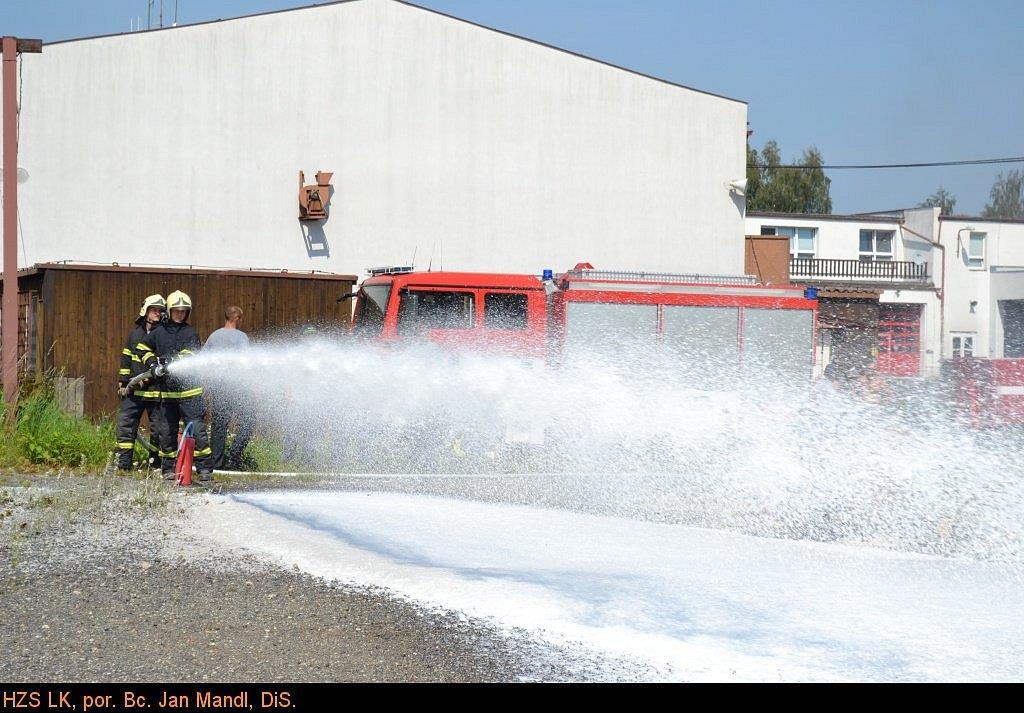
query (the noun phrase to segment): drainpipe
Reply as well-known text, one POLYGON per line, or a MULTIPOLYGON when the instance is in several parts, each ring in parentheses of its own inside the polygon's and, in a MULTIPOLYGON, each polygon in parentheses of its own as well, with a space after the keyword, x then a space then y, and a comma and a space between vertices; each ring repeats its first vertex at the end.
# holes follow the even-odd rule
POLYGON ((943 358, 944 348, 944 317, 945 313, 944 302, 945 271, 946 259, 946 251, 944 246, 941 242, 941 236, 942 222, 941 217, 938 221, 937 241, 934 241, 927 237, 909 228, 901 221, 900 225, 902 229, 921 239, 940 250, 942 254, 940 287, 936 289, 940 304, 940 345, 939 360, 941 364, 943 358))

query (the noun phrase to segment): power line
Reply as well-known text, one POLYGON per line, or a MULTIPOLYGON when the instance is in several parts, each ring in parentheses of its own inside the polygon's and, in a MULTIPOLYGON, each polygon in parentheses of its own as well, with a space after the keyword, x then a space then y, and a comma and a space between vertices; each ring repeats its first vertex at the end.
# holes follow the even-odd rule
POLYGON ((1019 157, 1011 157, 956 161, 892 164, 829 165, 812 166, 800 165, 778 165, 774 166, 762 164, 748 164, 747 168, 764 169, 780 169, 813 170, 823 169, 836 170, 863 169, 887 169, 979 165, 1018 163, 1024 163, 1024 156, 1019 157))

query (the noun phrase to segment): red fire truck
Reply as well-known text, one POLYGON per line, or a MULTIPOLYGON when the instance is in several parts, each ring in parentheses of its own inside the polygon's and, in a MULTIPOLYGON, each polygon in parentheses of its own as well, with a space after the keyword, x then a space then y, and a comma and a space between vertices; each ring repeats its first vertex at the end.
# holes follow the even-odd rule
MULTIPOLYGON (((597 270, 585 262, 556 277, 548 270, 540 276, 502 273, 416 272, 408 268, 375 268, 357 291, 352 330, 356 336, 383 342, 428 341, 456 350, 476 349, 533 360, 533 367, 583 368, 589 371, 600 362, 627 379, 674 381, 673 391, 693 412, 691 428, 710 428, 743 412, 741 378, 764 366, 781 373, 783 379, 756 379, 758 387, 810 378, 814 363, 817 299, 800 287, 759 285, 754 277, 597 270)), ((497 453, 506 446, 557 447, 562 442, 545 416, 533 409, 500 408, 486 424, 479 424, 473 451, 497 453)))
MULTIPOLYGON (((454 272, 416 272, 409 268, 372 269, 356 295, 352 332, 359 336, 384 340, 425 339, 448 346, 491 349, 556 360, 583 349, 619 349, 629 345, 661 347, 700 357, 708 363, 765 364, 810 377, 813 364, 817 302, 814 294, 797 287, 759 285, 753 277, 596 270, 586 262, 556 277, 548 270, 541 277, 518 274, 454 272)), ((664 353, 666 349, 651 349, 651 353, 664 353)))
MULTIPOLYGON (((544 359, 552 363, 591 350, 619 353, 634 346, 628 357, 631 362, 648 355, 666 361, 675 370, 689 370, 693 383, 702 383, 702 373, 712 369, 719 386, 727 376, 764 366, 797 377, 809 377, 813 369, 818 302, 812 288, 757 285, 754 277, 597 270, 585 262, 556 277, 548 270, 540 277, 523 274, 415 271, 401 267, 373 269, 356 294, 353 334, 383 341, 426 340, 453 348, 476 348, 544 359)), ((963 359, 951 361, 956 400, 976 426, 1024 424, 1024 359, 963 359)))
POLYGON ((976 428, 983 428, 1007 426, 1019 427, 1024 425, 1024 358, 985 359, 969 357, 949 360, 946 367, 951 376, 955 392, 955 403, 971 425, 976 428))

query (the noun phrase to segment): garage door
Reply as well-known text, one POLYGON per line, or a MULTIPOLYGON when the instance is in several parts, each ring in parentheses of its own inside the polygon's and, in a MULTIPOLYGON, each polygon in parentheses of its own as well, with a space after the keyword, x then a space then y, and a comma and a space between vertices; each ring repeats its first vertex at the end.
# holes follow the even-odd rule
POLYGON ((920 369, 920 337, 921 305, 903 305, 881 304, 879 308, 877 371, 895 376, 918 376, 920 369))

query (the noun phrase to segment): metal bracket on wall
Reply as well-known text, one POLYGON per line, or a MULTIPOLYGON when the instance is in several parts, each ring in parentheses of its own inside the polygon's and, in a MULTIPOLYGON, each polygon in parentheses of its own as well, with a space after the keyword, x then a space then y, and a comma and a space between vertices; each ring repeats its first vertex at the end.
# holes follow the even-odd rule
POLYGON ((330 197, 331 187, 330 182, 333 176, 332 172, 319 171, 315 174, 316 184, 305 185, 304 172, 299 171, 299 220, 321 220, 326 218, 330 197))

